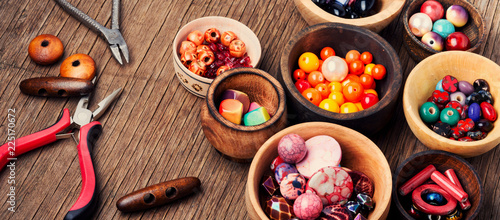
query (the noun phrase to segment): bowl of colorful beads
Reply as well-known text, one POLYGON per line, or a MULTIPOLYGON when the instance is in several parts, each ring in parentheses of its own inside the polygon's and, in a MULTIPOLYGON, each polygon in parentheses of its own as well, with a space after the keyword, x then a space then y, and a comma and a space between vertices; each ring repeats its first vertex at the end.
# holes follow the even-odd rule
POLYGON ((379 32, 391 23, 400 13, 405 3, 405 0, 294 0, 295 5, 305 20, 310 25, 327 22, 331 22, 349 24, 370 29, 371 31, 379 32))
POLYGON ((484 192, 481 181, 474 167, 464 159, 457 155, 443 151, 430 150, 418 153, 411 156, 399 165, 394 173, 393 182, 393 201, 401 214, 401 219, 476 219, 479 213, 484 199, 484 192))
POLYGON ((282 53, 280 64, 281 69, 279 78, 285 86, 290 111, 298 122, 321 121, 333 122, 356 130, 366 135, 371 135, 382 129, 391 119, 402 84, 402 74, 401 65, 397 54, 388 42, 375 33, 367 29, 345 24, 335 23, 324 23, 308 27, 300 32, 289 41, 282 53))
POLYGON ((500 68, 496 63, 482 56, 473 53, 461 51, 447 51, 430 56, 418 64, 410 73, 405 84, 403 95, 403 107, 405 116, 409 126, 414 134, 423 144, 432 149, 445 151, 457 154, 464 157, 472 157, 480 155, 492 149, 500 143, 500 129, 498 125, 497 112, 500 107, 500 102, 494 100, 500 95, 500 79, 498 75, 500 68))
POLYGON ((383 153, 370 139, 358 132, 340 125, 324 122, 308 122, 289 127, 275 134, 264 143, 255 156, 250 167, 246 188, 245 199, 248 214, 251 219, 291 219, 295 217, 299 219, 315 219, 322 216, 328 219, 386 219, 391 202, 392 180, 391 170, 383 153))
POLYGON ((459 50, 473 52, 478 52, 481 46, 486 40, 486 30, 484 20, 475 6, 467 0, 415 0, 408 5, 403 12, 404 38, 404 43, 410 55, 414 60, 419 61, 429 56, 442 51, 459 50))
POLYGON ((175 37, 172 46, 173 58, 175 74, 185 89, 198 97, 205 98, 208 89, 214 78, 228 69, 242 67, 256 67, 260 63, 261 55, 261 48, 260 41, 252 30, 240 22, 230 18, 215 16, 209 16, 196 19, 188 23, 181 28, 175 37))

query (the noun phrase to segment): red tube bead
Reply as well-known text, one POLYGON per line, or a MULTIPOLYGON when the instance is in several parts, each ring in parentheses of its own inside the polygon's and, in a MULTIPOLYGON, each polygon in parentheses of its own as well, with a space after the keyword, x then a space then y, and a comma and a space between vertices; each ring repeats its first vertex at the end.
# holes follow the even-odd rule
MULTIPOLYGON (((444 173, 450 180, 453 183, 461 189, 465 191, 462 186, 457 176, 456 175, 455 171, 453 169, 449 169, 444 172, 444 173)), ((471 204, 469 200, 468 199, 464 202, 460 202, 460 206, 462 210, 467 210, 471 208, 471 204)))
POLYGON ((429 165, 406 182, 399 188, 399 194, 403 196, 407 195, 409 193, 419 186, 423 184, 426 180, 430 178, 431 174, 437 169, 432 165, 429 165))
POLYGON ((431 179, 456 199, 460 202, 464 202, 467 201, 468 195, 467 193, 466 193, 461 189, 453 183, 451 181, 438 171, 434 171, 431 175, 431 179))

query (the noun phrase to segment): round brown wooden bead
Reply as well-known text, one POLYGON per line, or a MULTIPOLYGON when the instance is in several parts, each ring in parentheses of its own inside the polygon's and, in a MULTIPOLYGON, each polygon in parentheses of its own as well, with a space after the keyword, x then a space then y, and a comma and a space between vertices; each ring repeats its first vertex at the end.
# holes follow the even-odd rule
POLYGON ((36 37, 31 41, 28 48, 28 52, 31 59, 36 63, 42 65, 49 65, 54 63, 58 61, 62 56, 64 51, 64 47, 60 39, 53 35, 48 34, 44 34, 36 37))
POLYGON ((94 78, 96 72, 95 63, 93 59, 89 55, 83 54, 74 54, 63 61, 60 68, 60 74, 62 77, 77 78, 91 80, 94 78))

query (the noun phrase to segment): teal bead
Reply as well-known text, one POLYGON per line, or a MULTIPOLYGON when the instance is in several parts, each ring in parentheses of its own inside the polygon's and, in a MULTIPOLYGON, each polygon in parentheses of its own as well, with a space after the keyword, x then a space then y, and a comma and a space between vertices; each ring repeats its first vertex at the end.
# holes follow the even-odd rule
POLYGON ((440 90, 438 91, 444 92, 444 90, 442 86, 442 80, 443 82, 442 78, 436 85, 435 90, 440 90))
POLYGON ((435 22, 433 26, 433 30, 432 31, 438 34, 444 38, 445 40, 451 33, 455 32, 455 28, 453 24, 449 21, 445 19, 440 19, 435 22))
POLYGON ((431 102, 425 102, 420 108, 419 113, 421 118, 425 123, 432 124, 438 121, 439 117, 440 117, 440 113, 439 109, 436 104, 435 104, 431 102))
POLYGON ((445 123, 450 124, 448 125, 453 126, 457 124, 460 119, 460 113, 455 109, 450 107, 442 110, 440 116, 440 120, 445 123))
POLYGON ((267 111, 264 107, 260 107, 244 115, 243 120, 245 126, 255 126, 264 123, 270 119, 270 116, 267 111))

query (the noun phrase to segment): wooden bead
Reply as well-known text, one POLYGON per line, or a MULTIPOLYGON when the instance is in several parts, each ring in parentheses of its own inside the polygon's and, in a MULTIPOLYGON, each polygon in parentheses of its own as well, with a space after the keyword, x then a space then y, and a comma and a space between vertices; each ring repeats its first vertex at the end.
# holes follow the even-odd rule
POLYGON ((31 59, 36 63, 42 65, 49 65, 54 63, 58 61, 63 55, 64 51, 64 47, 60 39, 53 35, 48 34, 44 34, 36 37, 31 41, 28 48, 28 52, 31 59))
POLYGON ((75 54, 65 59, 61 65, 60 70, 60 74, 62 77, 77 78, 82 79, 91 80, 95 77, 96 69, 94 60, 88 55, 84 54, 75 54))

